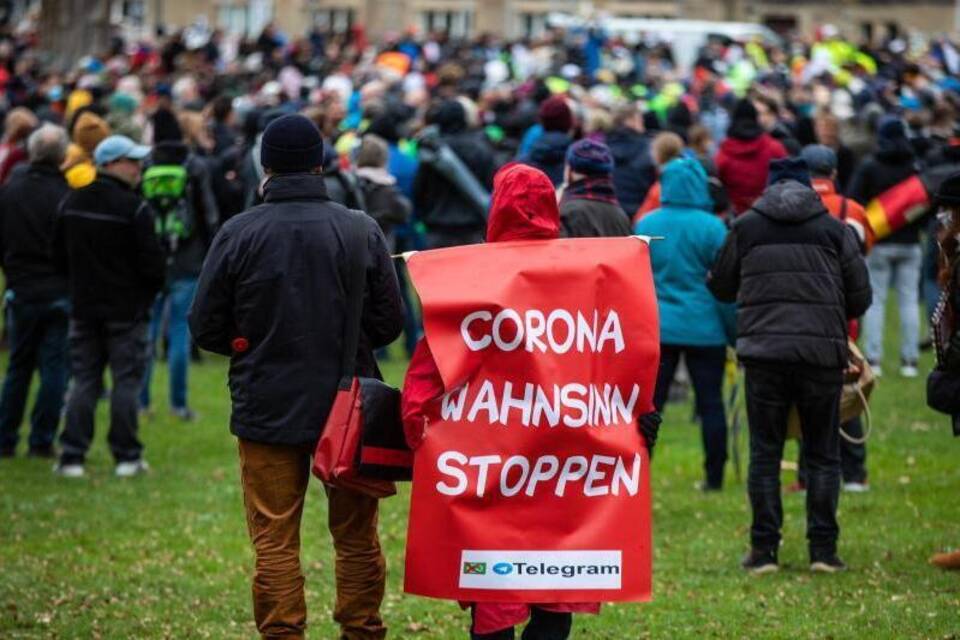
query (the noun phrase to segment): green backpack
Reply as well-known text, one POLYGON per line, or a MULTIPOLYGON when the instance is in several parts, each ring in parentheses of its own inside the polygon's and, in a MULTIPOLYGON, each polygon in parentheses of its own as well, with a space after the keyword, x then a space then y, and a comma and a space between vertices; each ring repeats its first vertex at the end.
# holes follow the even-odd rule
POLYGON ((155 165, 148 168, 143 174, 141 188, 144 196, 157 213, 156 224, 157 233, 170 252, 175 252, 181 243, 191 237, 194 231, 194 222, 188 194, 188 176, 186 168, 180 165, 155 165))

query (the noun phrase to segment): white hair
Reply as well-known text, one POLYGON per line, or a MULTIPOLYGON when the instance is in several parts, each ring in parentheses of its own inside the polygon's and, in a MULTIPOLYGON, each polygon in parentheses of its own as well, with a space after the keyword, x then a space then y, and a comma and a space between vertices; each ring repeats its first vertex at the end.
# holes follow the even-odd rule
POLYGON ((46 122, 29 136, 27 142, 27 149, 30 162, 52 164, 58 166, 63 162, 69 142, 66 130, 62 127, 46 122))

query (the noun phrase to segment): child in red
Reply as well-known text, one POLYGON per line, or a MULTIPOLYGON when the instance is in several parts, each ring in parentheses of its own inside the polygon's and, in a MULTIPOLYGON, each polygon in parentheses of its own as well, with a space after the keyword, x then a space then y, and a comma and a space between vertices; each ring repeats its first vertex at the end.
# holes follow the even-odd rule
MULTIPOLYGON (((559 211, 554 188, 548 177, 537 169, 519 164, 509 164, 496 174, 486 239, 488 243, 518 240, 555 239, 559 237, 560 225, 559 211)), ((523 634, 525 640, 561 640, 568 637, 572 626, 572 613, 599 613, 600 603, 571 603, 529 605, 513 603, 461 603, 465 608, 470 607, 472 613, 471 636, 472 640, 508 640, 514 638, 514 626, 531 619, 523 634)), ((417 346, 408 370, 403 390, 402 409, 405 430, 409 445, 415 450, 423 438, 425 419, 438 418, 439 399, 445 391, 440 375, 426 339, 422 339, 417 346)))

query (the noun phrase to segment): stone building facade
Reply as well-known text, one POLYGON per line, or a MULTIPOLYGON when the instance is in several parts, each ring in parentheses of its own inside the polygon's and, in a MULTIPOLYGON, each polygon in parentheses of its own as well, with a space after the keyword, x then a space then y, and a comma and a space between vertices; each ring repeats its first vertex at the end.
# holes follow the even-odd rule
POLYGON ((547 13, 556 11, 587 16, 600 13, 619 16, 749 21, 764 23, 780 31, 798 30, 806 34, 825 23, 834 24, 851 37, 884 37, 891 29, 929 34, 951 33, 957 30, 957 3, 953 0, 520 0, 115 0, 125 7, 136 6, 145 26, 163 24, 184 26, 203 16, 211 24, 233 32, 256 33, 270 20, 291 35, 303 33, 312 23, 343 30, 354 24, 364 24, 373 37, 414 27, 420 30, 444 29, 458 35, 490 32, 514 37, 543 31, 547 13))

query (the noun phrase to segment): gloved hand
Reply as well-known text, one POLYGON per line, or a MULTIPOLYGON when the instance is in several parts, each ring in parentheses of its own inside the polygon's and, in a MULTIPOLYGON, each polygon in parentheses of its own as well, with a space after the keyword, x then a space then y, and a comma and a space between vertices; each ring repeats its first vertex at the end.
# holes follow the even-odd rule
POLYGON ((640 416, 638 422, 638 427, 646 442, 648 450, 649 457, 652 461, 654 449, 662 419, 661 415, 655 411, 640 416))

